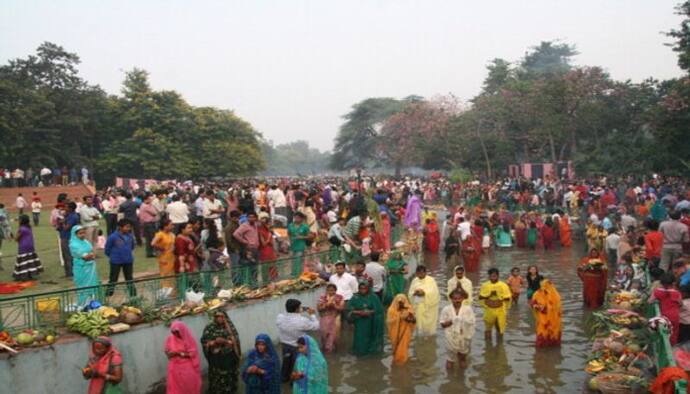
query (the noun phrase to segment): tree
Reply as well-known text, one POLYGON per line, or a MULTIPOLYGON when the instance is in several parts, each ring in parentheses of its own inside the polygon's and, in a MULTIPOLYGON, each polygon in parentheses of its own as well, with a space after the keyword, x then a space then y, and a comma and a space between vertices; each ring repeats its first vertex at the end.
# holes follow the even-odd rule
POLYGON ((539 45, 531 48, 531 52, 527 52, 520 65, 521 73, 526 78, 546 78, 565 73, 571 69, 572 57, 578 54, 574 46, 568 44, 549 41, 542 41, 539 45))
POLYGON ((667 35, 674 38, 676 41, 671 45, 674 51, 678 53, 678 63, 679 67, 687 72, 690 71, 690 1, 685 1, 676 7, 676 14, 684 16, 685 18, 681 23, 680 28, 671 30, 667 35))

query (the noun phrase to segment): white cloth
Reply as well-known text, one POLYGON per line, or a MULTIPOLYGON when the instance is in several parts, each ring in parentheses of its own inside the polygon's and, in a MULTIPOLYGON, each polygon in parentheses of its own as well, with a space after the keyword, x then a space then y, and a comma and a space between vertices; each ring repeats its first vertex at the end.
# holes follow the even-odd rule
POLYGON ((98 227, 98 219, 100 214, 98 210, 92 206, 90 207, 84 204, 83 204, 77 212, 80 216, 81 224, 84 227, 98 227))
POLYGON ((166 212, 167 212, 172 223, 176 224, 185 223, 189 221, 188 214, 189 216, 189 209, 187 205, 180 201, 176 201, 169 204, 166 208, 166 212))
POLYGON ((468 294, 468 298, 463 302, 463 305, 471 305, 472 303, 473 289, 473 285, 470 279, 464 276, 459 280, 455 276, 448 280, 447 285, 447 296, 450 297, 450 293, 457 288, 458 280, 460 283, 460 287, 468 294))
POLYGON ((471 225, 469 221, 462 221, 458 226, 458 232, 459 230, 461 236, 461 240, 466 240, 471 234, 471 225))
POLYGON ((278 189, 272 189, 267 192, 267 198, 271 207, 276 208, 283 208, 287 206, 287 201, 285 196, 282 190, 278 189))
POLYGON ((278 330, 279 338, 280 342, 289 345, 296 347, 297 345, 297 341, 301 336, 305 335, 307 331, 315 331, 320 329, 319 321, 315 315, 304 316, 298 313, 290 313, 282 314, 282 313, 277 316, 276 323, 278 330))
POLYGON ((457 353, 468 354, 470 349, 471 340, 475 333, 476 318, 471 306, 465 305, 461 306, 457 313, 452 304, 444 307, 441 312, 440 322, 452 322, 452 325, 444 329, 445 342, 448 352, 448 361, 454 362, 457 358, 457 353))
POLYGON ((212 201, 209 199, 204 199, 203 204, 203 218, 217 219, 220 217, 220 213, 212 212, 216 210, 223 209, 223 205, 219 200, 215 199, 212 201))
POLYGON ((365 272, 373 281, 373 292, 380 292, 383 288, 386 270, 379 262, 372 262, 366 263, 365 272))
POLYGON ((342 296, 345 301, 347 301, 351 299, 354 293, 358 292, 358 283, 355 277, 349 273, 345 272, 342 276, 335 274, 330 276, 329 282, 334 284, 337 288, 336 293, 342 296))

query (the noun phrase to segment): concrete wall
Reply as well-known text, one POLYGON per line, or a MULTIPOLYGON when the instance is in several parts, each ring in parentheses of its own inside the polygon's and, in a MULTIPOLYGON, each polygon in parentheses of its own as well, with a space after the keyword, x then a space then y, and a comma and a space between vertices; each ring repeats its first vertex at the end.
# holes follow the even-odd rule
MULTIPOLYGON (((88 382, 82 378, 80 369, 86 364, 89 352, 89 340, 81 337, 52 346, 26 350, 13 357, 4 352, 0 358, 0 392, 61 394, 82 393, 87 391, 88 382)), ((164 341, 168 334, 168 328, 162 324, 150 325, 145 324, 133 327, 130 331, 112 336, 113 342, 123 355, 124 363, 124 379, 121 384, 125 393, 144 393, 166 377, 167 360, 163 352, 164 341)), ((253 346, 255 336, 260 333, 268 333, 273 339, 277 338, 277 330, 275 320, 278 313, 284 312, 285 301, 289 298, 299 299, 306 306, 316 307, 318 296, 325 290, 318 288, 312 290, 284 295, 274 298, 230 306, 228 312, 239 333, 243 353, 248 352, 253 346)), ((208 320, 205 314, 181 318, 199 339, 208 320)), ((202 355, 202 367, 205 371, 207 366, 202 355)))

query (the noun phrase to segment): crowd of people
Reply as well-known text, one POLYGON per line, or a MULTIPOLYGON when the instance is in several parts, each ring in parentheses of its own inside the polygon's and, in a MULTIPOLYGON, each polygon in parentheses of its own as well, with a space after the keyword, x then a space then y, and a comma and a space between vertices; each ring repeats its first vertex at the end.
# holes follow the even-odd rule
POLYGON ((65 166, 61 167, 56 166, 52 169, 47 167, 34 168, 30 167, 24 169, 18 168, 14 169, 4 168, 0 167, 0 187, 26 187, 63 186, 80 183, 89 184, 89 170, 85 166, 80 169, 75 167, 69 168, 65 166))
MULTIPOLYGON (((122 270, 126 280, 132 280, 133 248, 144 245, 148 256, 157 257, 162 277, 184 272, 231 270, 243 271, 243 283, 259 286, 284 275, 295 277, 308 270, 329 281, 315 309, 302 310, 298 300, 290 300, 277 320, 282 361, 268 335, 260 334, 243 364, 236 328, 225 313, 218 312, 200 340, 209 365, 209 383, 220 392, 234 392, 241 377, 248 392, 280 392, 281 383, 292 382, 294 392, 327 392, 327 365, 322 353, 340 352, 340 334, 351 327, 353 340, 350 352, 356 356, 381 355, 387 334, 395 364, 405 363, 413 336, 433 336, 441 327, 447 352, 447 368, 465 367, 476 324, 473 302, 482 306, 486 340, 491 342, 494 330, 499 341, 505 332, 507 311, 525 294, 536 323, 535 346, 560 346, 562 309, 560 295, 553 283, 531 265, 523 275, 516 266, 502 279, 497 268, 490 268, 477 294, 464 272, 477 272, 482 253, 509 248, 544 250, 573 247, 573 236, 584 236, 589 253, 580 266, 597 259, 616 261, 616 269, 632 288, 640 272, 630 272, 626 265, 635 253, 644 255, 657 269, 677 272, 677 279, 690 283, 690 275, 679 274, 690 245, 688 235, 690 202, 686 182, 675 178, 653 177, 645 180, 623 179, 618 180, 508 179, 493 183, 478 180, 457 185, 446 179, 394 180, 388 178, 283 180, 264 182, 247 180, 223 184, 168 183, 151 190, 107 190, 79 199, 61 198, 50 217, 61 238, 65 274, 74 278, 77 288, 99 283, 94 263, 101 243, 110 263, 110 283, 116 283, 122 270), (422 255, 441 253, 455 268, 443 295, 434 277, 428 274, 422 255), (310 251, 327 249, 334 264, 326 266, 308 258, 310 251), (274 261, 282 255, 292 257, 288 273, 279 273, 274 261), (98 229, 100 220, 106 221, 106 232, 99 242, 98 229), (414 279, 407 281, 407 266, 415 265, 414 279), (403 228, 401 239, 394 241, 392 232, 403 228), (442 296, 449 302, 441 309, 442 296)), ((169 392, 198 392, 200 387, 199 346, 183 322, 175 322, 165 348, 169 361, 169 392)), ((606 276, 578 273, 582 280, 585 306, 600 307, 606 287, 606 276)), ((16 263, 17 279, 26 279, 41 270, 37 255, 16 263)), ((19 221, 24 237, 31 237, 30 217, 21 214, 19 221)), ((117 351, 105 340, 94 342, 94 353, 117 351)), ((92 379, 109 380, 97 373, 92 379)), ((92 295, 86 294, 80 301, 87 302, 92 295)), ((32 251, 27 242, 22 251, 32 251)))

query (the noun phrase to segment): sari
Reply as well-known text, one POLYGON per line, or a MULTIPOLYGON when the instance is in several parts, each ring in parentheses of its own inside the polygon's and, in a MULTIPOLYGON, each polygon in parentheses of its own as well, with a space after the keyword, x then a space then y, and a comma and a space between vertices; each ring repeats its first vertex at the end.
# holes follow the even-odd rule
POLYGON ((328 393, 328 368, 327 363, 319 349, 317 341, 310 336, 306 335, 302 337, 306 343, 306 352, 298 354, 295 364, 294 371, 303 374, 303 377, 293 382, 293 394, 323 394, 328 393))
POLYGON ((383 251, 387 251, 391 250, 391 222, 387 214, 381 212, 381 227, 382 239, 383 243, 382 245, 383 251))
POLYGON ((326 292, 320 296, 317 307, 320 312, 320 326, 321 342, 324 351, 328 353, 334 351, 336 346, 341 327, 341 313, 345 308, 345 303, 343 298, 341 295, 335 294, 331 300, 326 292))
POLYGON ((176 258, 175 261, 175 272, 181 272, 179 257, 183 257, 184 263, 187 266, 184 272, 193 272, 197 271, 197 258, 195 250, 195 242, 189 237, 181 234, 176 237, 174 250, 176 258))
POLYGON ((522 220, 518 220, 515 224, 515 230, 516 246, 519 248, 525 248, 527 245, 527 230, 525 225, 522 220))
POLYGON ((384 293, 384 304, 389 306, 393 299, 396 295, 405 293, 405 277, 403 271, 406 265, 405 261, 403 259, 401 252, 395 250, 386 264, 387 274, 387 278, 384 293))
POLYGON ((512 238, 509 230, 502 225, 498 225, 496 230, 495 237, 496 246, 501 247, 512 247, 512 238))
POLYGON ((361 291, 354 294, 352 298, 348 301, 345 312, 348 321, 354 324, 353 344, 351 350, 354 355, 358 356, 362 356, 379 354, 383 352, 384 338, 384 309, 379 299, 375 294, 371 292, 369 285, 365 283, 367 291, 364 295, 361 291), (356 311, 369 311, 374 313, 367 316, 360 316, 352 313, 356 311))
POLYGON ((394 364, 403 364, 407 362, 409 345, 415 329, 415 317, 413 308, 406 296, 403 294, 398 294, 394 299, 387 311, 386 323, 391 344, 394 364), (402 302, 403 306, 399 306, 402 302))
MULTIPOLYGON (((156 232, 156 234, 151 244, 159 251, 157 259, 159 267, 159 272, 161 277, 171 276, 175 276, 175 235, 172 233, 167 233, 163 231, 156 232)), ((174 279, 165 279, 161 281, 161 287, 174 288, 174 279)))
POLYGON ((536 347, 540 347, 559 346, 561 342, 562 324, 561 318, 562 314, 561 299, 560 295, 552 283, 547 278, 541 282, 539 290, 536 291, 532 297, 531 304, 535 311, 536 323, 536 347))
MULTIPOLYGON (((93 247, 90 242, 85 239, 81 239, 75 234, 84 227, 79 225, 75 225, 71 230, 71 237, 69 241, 69 246, 70 252, 73 258, 73 274, 75 287, 80 288, 100 285, 100 280, 97 271, 96 260, 84 260, 83 256, 93 253, 93 247)), ((97 294, 97 289, 90 289, 88 290, 78 291, 78 304, 82 306, 91 300, 96 298, 97 294)))
POLYGON ((202 387, 201 369, 198 346, 191 332, 185 323, 177 320, 172 323, 170 330, 171 334, 166 338, 165 345, 165 352, 181 352, 188 353, 189 357, 185 358, 179 357, 173 357, 168 360, 166 390, 166 394, 200 394, 202 387), (179 339, 174 333, 180 334, 179 339))
POLYGON ((118 384, 107 383, 104 377, 107 374, 113 374, 113 369, 117 367, 122 367, 123 360, 121 355, 117 348, 114 347, 110 338, 104 336, 100 336, 93 340, 104 345, 109 349, 102 355, 97 355, 93 350, 93 345, 92 343, 87 367, 93 371, 98 373, 98 377, 91 377, 89 383, 87 394, 103 394, 107 385, 108 392, 114 394, 122 392, 118 384))
POLYGON ((551 225, 545 224, 542 228, 542 236, 544 248, 546 250, 552 249, 554 236, 554 231, 551 225))
POLYGON ((425 249, 431 253, 438 253, 439 249, 440 241, 440 234, 438 226, 434 220, 432 220, 425 226, 424 235, 424 245, 425 249))
POLYGON ((234 393, 237 391, 238 377, 238 369, 240 364, 241 350, 238 333, 234 325, 230 320, 226 312, 222 310, 218 310, 212 314, 221 313, 224 315, 226 324, 219 325, 213 320, 205 327, 201 338, 201 342, 204 355, 208 363, 208 370, 209 392, 216 393, 234 393), (230 347, 226 346, 221 346, 212 348, 206 345, 215 338, 223 338, 232 340, 234 345, 230 347))
POLYGON ((536 227, 530 227, 527 231, 527 239, 526 237, 527 246, 532 249, 535 249, 537 244, 538 238, 538 231, 536 227))
POLYGON ((481 252, 481 248, 477 248, 477 244, 474 236, 468 236, 465 240, 461 241, 461 252, 464 264, 466 271, 471 272, 476 272, 479 268, 480 258, 481 252))
MULTIPOLYGON (((590 251, 590 255, 583 257, 580 261, 577 271, 578 275, 583 283, 583 300, 586 306, 590 308, 598 308, 604 303, 608 276, 608 271, 606 265, 602 263, 603 261, 598 254, 594 257, 590 251), (594 262, 599 263, 597 268, 591 266, 594 262)), ((591 251, 594 252, 596 248, 591 251)))
MULTIPOLYGON (((255 340, 255 344, 261 342, 266 346, 265 352, 261 353, 255 347, 248 355, 242 367, 242 379, 245 384, 245 394, 280 394, 281 390, 281 375, 280 360, 269 336, 265 334, 258 334, 255 340), (255 366, 263 371, 263 374, 248 373, 247 371, 250 366, 255 366)), ((234 393, 236 390, 236 385, 233 392, 228 387, 226 391, 234 393)), ((209 389, 210 394, 220 392, 209 389)))
POLYGON ((571 228, 568 217, 566 216, 559 221, 559 228, 561 247, 570 247, 572 244, 571 232, 571 228))
POLYGON ((437 284, 433 277, 428 275, 421 279, 415 277, 411 283, 408 293, 408 297, 412 302, 414 306, 415 315, 417 319, 417 334, 421 336, 427 336, 434 335, 437 331, 440 296, 437 284), (414 292, 419 289, 424 290, 424 296, 415 296, 414 292))

